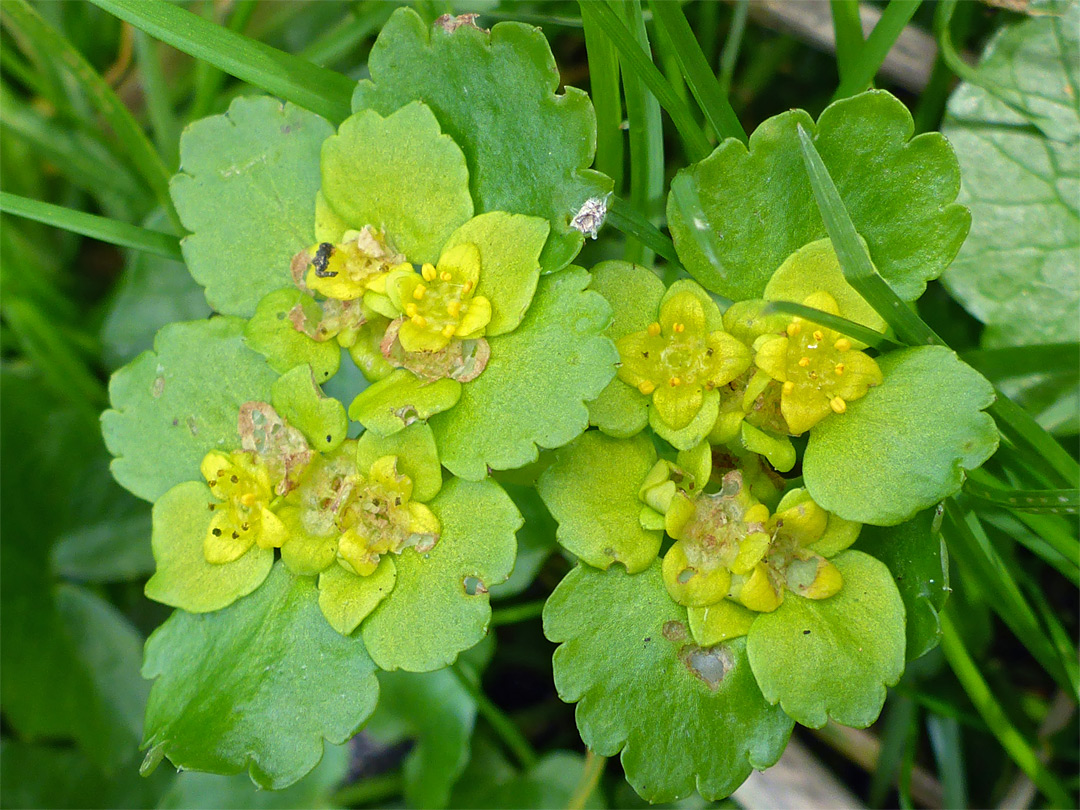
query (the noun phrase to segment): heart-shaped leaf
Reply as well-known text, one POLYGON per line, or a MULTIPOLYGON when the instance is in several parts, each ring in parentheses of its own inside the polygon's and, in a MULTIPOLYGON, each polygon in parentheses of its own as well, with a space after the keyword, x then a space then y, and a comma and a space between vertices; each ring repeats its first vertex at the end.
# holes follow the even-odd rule
POLYGON ((307 110, 267 97, 242 96, 234 100, 225 114, 202 119, 185 128, 181 141, 181 171, 170 184, 172 198, 183 223, 192 233, 182 241, 183 253, 193 277, 206 288, 207 299, 214 309, 224 314, 250 316, 263 296, 289 283, 291 258, 314 242, 315 197, 320 185, 319 158, 321 144, 334 131, 328 122, 307 110))
POLYGON ((372 109, 386 116, 414 99, 429 104, 443 128, 463 149, 469 166, 469 180, 478 212, 501 211, 545 217, 553 227, 540 261, 546 273, 564 267, 575 257, 583 243, 584 235, 569 224, 589 198, 602 197, 612 190, 611 179, 587 168, 592 163, 596 145, 596 124, 591 102, 585 93, 570 86, 558 95, 559 73, 547 42, 538 28, 514 22, 499 23, 488 33, 469 22, 426 25, 415 10, 404 8, 396 10, 372 47, 368 65, 372 79, 360 82, 353 97, 353 110, 372 109))
POLYGON ((545 635, 561 645, 554 654, 554 677, 561 699, 577 703, 576 720, 584 743, 599 755, 612 756, 619 752, 627 778, 641 797, 653 803, 673 801, 697 789, 706 800, 720 799, 734 791, 755 768, 763 769, 775 763, 785 748, 793 723, 779 708, 767 705, 749 667, 744 638, 700 649, 689 637, 686 611, 667 596, 658 561, 643 572, 631 576, 616 565, 602 572, 580 564, 562 581, 548 601, 544 613, 545 635))
POLYGON ((889 353, 878 360, 885 381, 848 405, 846 413, 825 419, 811 430, 802 468, 806 486, 817 504, 845 519, 877 525, 897 525, 960 490, 967 470, 976 468, 994 453, 998 444, 998 431, 991 417, 982 411, 994 401, 993 388, 984 378, 944 346, 922 346, 889 353))
POLYGON ((569 442, 588 427, 588 411, 584 403, 596 397, 614 375, 617 353, 612 343, 601 335, 610 320, 610 308, 600 295, 585 289, 591 278, 582 268, 573 267, 541 279, 527 315, 515 332, 491 339, 491 357, 482 375, 462 386, 461 398, 453 408, 430 418, 444 465, 458 476, 479 481, 491 469, 515 469, 537 459, 538 447, 555 448, 569 442))
POLYGON ((102 414, 102 430, 108 450, 116 457, 110 468, 117 482, 138 496, 152 502, 178 483, 202 479, 199 470, 202 459, 210 449, 239 448, 238 417, 240 406, 249 401, 267 401, 276 375, 261 356, 247 348, 242 337, 245 324, 240 318, 216 317, 211 320, 170 324, 157 333, 153 351, 145 352, 113 375, 109 389, 113 409, 102 414))
POLYGON ((840 592, 824 600, 806 599, 789 591, 777 610, 759 615, 751 626, 747 640, 747 650, 752 670, 767 700, 780 705, 795 721, 812 728, 820 728, 830 718, 843 725, 865 728, 877 719, 886 696, 886 686, 896 685, 903 673, 905 662, 904 606, 887 566, 862 552, 845 551, 830 560, 844 577, 840 592))
POLYGON ((319 609, 314 579, 294 576, 279 562, 261 588, 223 610, 201 616, 178 611, 147 640, 143 677, 157 679, 152 687, 146 717, 145 745, 149 750, 144 768, 153 767, 164 755, 177 767, 221 773, 248 771, 256 785, 278 790, 297 781, 316 766, 323 754, 324 739, 337 745, 350 738, 374 710, 378 694, 375 668, 358 637, 344 637, 329 626, 319 609))

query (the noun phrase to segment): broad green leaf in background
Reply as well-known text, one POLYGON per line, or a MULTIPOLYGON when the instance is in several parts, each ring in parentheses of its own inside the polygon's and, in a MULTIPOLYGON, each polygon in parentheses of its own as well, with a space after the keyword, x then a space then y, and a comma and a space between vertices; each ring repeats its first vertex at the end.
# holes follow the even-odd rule
POLYGON ((937 526, 937 509, 927 509, 906 522, 892 527, 864 526, 854 547, 880 560, 889 568, 904 604, 906 616, 906 656, 909 661, 915 660, 937 646, 941 633, 939 615, 950 593, 948 555, 946 548, 937 526))
POLYGON ((429 106, 415 101, 383 116, 369 109, 350 116, 322 147, 322 191, 329 206, 348 226, 358 230, 368 225, 385 231, 388 242, 414 263, 436 262, 449 236, 473 215, 473 202, 468 191, 469 173, 460 148, 449 135, 443 133, 429 106))
POLYGON ((728 796, 755 768, 763 769, 775 763, 786 745, 793 723, 778 707, 770 707, 761 694, 747 659, 745 639, 738 639, 702 650, 690 641, 686 610, 671 600, 663 584, 659 561, 644 571, 631 576, 616 565, 602 572, 580 564, 561 582, 545 606, 544 625, 546 637, 561 644, 554 656, 555 683, 562 700, 578 703, 576 721, 584 743, 596 753, 610 757, 619 752, 627 778, 641 797, 651 802, 671 801, 689 795, 695 788, 708 801, 728 796))
POLYGON ((749 148, 736 139, 727 139, 706 159, 678 173, 692 194, 670 194, 668 202, 668 220, 680 259, 691 274, 710 290, 736 300, 760 297, 771 275, 796 250, 827 235, 816 206, 800 152, 797 129, 800 124, 812 137, 881 275, 905 301, 919 298, 927 281, 938 277, 959 249, 971 223, 967 210, 955 203, 960 184, 959 165, 946 139, 934 132, 913 137, 913 119, 904 104, 885 91, 872 91, 833 103, 821 115, 816 125, 807 113, 797 109, 765 120, 751 136, 749 148))
POLYGON ((780 705, 796 722, 818 729, 830 718, 843 725, 865 728, 876 720, 886 697, 886 686, 896 685, 903 673, 905 662, 904 605, 886 565, 861 552, 845 551, 830 560, 844 577, 840 592, 824 600, 809 600, 788 591, 778 610, 757 616, 747 636, 747 650, 752 670, 767 700, 780 705))
POLYGON ((143 675, 155 680, 147 707, 145 745, 149 750, 144 768, 154 766, 164 756, 178 767, 228 774, 247 770, 257 785, 274 790, 289 786, 311 771, 323 755, 324 739, 338 745, 351 737, 374 709, 379 691, 373 664, 359 638, 342 636, 329 625, 319 610, 314 580, 293 575, 279 563, 260 589, 223 610, 200 616, 177 611, 147 641, 143 675))
POLYGON ((178 482, 200 480, 199 465, 209 449, 239 449, 238 414, 240 406, 247 401, 268 401, 272 383, 277 377, 262 357, 246 347, 242 337, 245 323, 238 318, 216 317, 211 320, 170 324, 157 333, 153 350, 144 353, 114 374, 110 383, 110 397, 113 408, 102 415, 102 429, 107 447, 115 457, 111 470, 119 483, 141 498, 154 501, 178 482))
POLYGON ((26 741, 41 739, 74 741, 103 773, 111 773, 127 760, 141 733, 141 712, 146 696, 145 684, 138 676, 141 636, 114 606, 82 587, 56 584, 49 557, 57 536, 71 527, 71 517, 62 506, 79 498, 79 487, 85 474, 100 467, 100 446, 90 420, 77 412, 60 409, 39 381, 7 371, 3 372, 0 432, 6 458, 0 493, 5 508, 0 512, 0 588, 3 592, 0 698, 6 723, 26 741))
POLYGON ((400 671, 379 673, 380 693, 378 708, 365 728, 365 732, 388 744, 413 737, 417 742, 403 765, 404 793, 408 806, 420 808, 447 808, 452 786, 468 762, 471 738, 476 716, 476 704, 449 668, 426 673, 415 673, 400 671))
MULTIPOLYGON (((583 776, 585 765, 584 757, 573 751, 554 751, 545 755, 532 767, 505 780, 489 786, 483 793, 483 800, 471 806, 479 808, 499 808, 503 810, 562 810, 568 806, 583 776)), ((594 790, 580 806, 586 810, 595 810, 606 806, 600 790, 594 790)))
POLYGON ((556 448, 570 441, 588 426, 588 411, 584 403, 596 397, 614 376, 617 353, 611 341, 601 336, 611 317, 611 309, 601 296, 586 289, 591 277, 584 269, 574 267, 548 277, 542 277, 526 317, 514 332, 491 339, 491 359, 481 376, 463 385, 460 401, 450 410, 431 417, 443 464, 458 476, 478 481, 491 469, 514 469, 537 459, 539 448, 556 448))
MULTIPOLYGON (((620 261, 608 261, 596 265, 591 271, 593 278, 590 288, 602 295, 613 308, 613 320, 604 335, 615 342, 628 334, 645 330, 656 317, 665 292, 664 284, 655 273, 643 266, 620 261)), ((619 437, 631 436, 641 431, 648 423, 649 398, 615 376, 595 400, 589 403, 590 421, 607 434, 619 437)))
POLYGON ((963 180, 959 200, 972 209, 972 233, 943 280, 950 291, 975 316, 987 325, 983 343, 992 346, 1077 340, 1080 335, 1080 180, 1080 113, 1076 102, 1080 83, 1080 4, 1071 2, 1063 14, 1032 17, 1005 28, 989 43, 975 76, 992 89, 965 83, 952 95, 942 130, 953 144, 962 168, 963 180))
POLYGON ((364 622, 359 632, 380 669, 422 672, 438 669, 452 663, 459 653, 478 643, 486 632, 490 618, 489 587, 506 580, 512 570, 516 545, 514 535, 523 522, 510 497, 491 479, 475 483, 453 478, 444 483, 438 495, 428 505, 441 522, 440 538, 432 550, 422 555, 410 549, 395 558, 398 576, 393 590, 364 622))
POLYGON ((315 197, 320 185, 319 146, 333 131, 329 123, 313 113, 269 97, 242 97, 235 99, 225 114, 202 119, 188 126, 181 137, 181 171, 171 182, 171 194, 184 226, 192 232, 181 244, 191 275, 206 288, 207 301, 219 313, 249 317, 265 295, 290 283, 290 263, 295 254, 314 243, 315 197))
POLYGON ((546 217, 553 227, 540 260, 544 271, 554 271, 568 264, 580 250, 584 236, 569 225, 587 199, 604 196, 612 190, 612 180, 590 169, 596 146, 596 124, 591 102, 585 93, 570 86, 558 95, 559 74, 548 43, 538 28, 514 22, 498 23, 489 33, 470 23, 437 22, 429 28, 413 9, 399 8, 384 27, 368 58, 371 79, 360 82, 353 99, 353 110, 372 109, 386 116, 414 99, 430 105, 442 128, 462 147, 469 167, 469 180, 478 212, 500 211, 546 217))
POLYGON ((656 452, 649 436, 641 434, 631 439, 615 439, 597 431, 590 431, 556 452, 556 462, 541 474, 537 489, 559 526, 557 537, 560 544, 588 564, 605 570, 615 562, 622 563, 631 574, 648 568, 659 551, 663 532, 641 528, 639 514, 643 505, 637 493, 656 460, 656 452))
POLYGON ((558 548, 555 538, 557 525, 534 487, 518 484, 500 483, 514 502, 524 521, 524 525, 517 533, 517 552, 513 570, 509 579, 490 588, 491 598, 496 600, 510 598, 523 592, 533 583, 544 564, 558 548))
MULTIPOLYGON (((202 289, 193 279, 184 263, 137 251, 129 251, 124 271, 101 329, 101 338, 106 366, 116 368, 132 360, 141 352, 151 348, 155 333, 167 324, 177 321, 196 320, 211 314, 202 289)), ((165 227, 166 218, 160 212, 147 219, 147 227, 161 229, 165 227)))
POLYGON ((997 450, 998 433, 992 418, 982 411, 994 401, 994 390, 985 379, 944 346, 922 346, 889 353, 878 360, 885 382, 849 404, 846 414, 830 416, 811 430, 803 464, 805 484, 817 504, 845 519, 885 526, 900 524, 961 489, 966 471, 978 467, 997 450))

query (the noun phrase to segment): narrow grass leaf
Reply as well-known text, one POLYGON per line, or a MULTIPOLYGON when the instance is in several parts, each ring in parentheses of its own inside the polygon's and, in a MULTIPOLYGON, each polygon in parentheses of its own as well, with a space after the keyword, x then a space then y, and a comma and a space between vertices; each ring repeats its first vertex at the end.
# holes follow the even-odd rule
POLYGON ((921 0, 891 0, 852 63, 846 75, 842 76, 841 83, 833 97, 833 101, 848 97, 862 91, 870 85, 892 47, 921 4, 921 0))
POLYGON ((749 0, 737 0, 728 32, 721 52, 720 61, 721 68, 719 81, 720 89, 725 97, 729 97, 735 68, 741 48, 742 41, 745 31, 749 8, 749 0))
POLYGON ((613 179, 615 192, 620 192, 622 187, 624 150, 623 123, 618 54, 610 39, 592 15, 583 17, 585 41, 589 68, 590 89, 597 120, 597 137, 596 168, 613 179))
POLYGON ((681 265, 671 240, 649 221, 647 217, 625 200, 613 195, 609 200, 609 204, 606 222, 627 236, 633 237, 673 265, 681 269, 681 265))
POLYGON ((864 45, 864 40, 859 12, 859 0, 830 0, 831 13, 833 25, 838 72, 842 80, 851 74, 853 66, 864 45))
POLYGON ((953 808, 968 808, 966 772, 964 762, 960 722, 955 718, 932 713, 926 718, 926 727, 936 763, 943 793, 943 806, 953 808))
POLYGON ((816 324, 834 330, 880 350, 890 350, 904 347, 892 340, 884 335, 848 319, 796 303, 783 301, 772 301, 765 306, 763 313, 784 312, 799 316, 816 324))

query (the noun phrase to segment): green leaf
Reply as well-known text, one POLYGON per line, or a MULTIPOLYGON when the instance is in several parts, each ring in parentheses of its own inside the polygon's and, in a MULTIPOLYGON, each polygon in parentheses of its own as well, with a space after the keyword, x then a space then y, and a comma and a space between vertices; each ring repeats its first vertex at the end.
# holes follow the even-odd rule
POLYGON ((885 91, 872 91, 829 105, 816 125, 807 113, 796 109, 768 119, 752 134, 748 148, 736 139, 723 142, 708 158, 681 172, 700 203, 695 207, 675 193, 668 197, 668 219, 677 250, 686 269, 708 289, 736 300, 760 297, 772 273, 798 248, 827 236, 802 161, 797 133, 798 124, 810 133, 882 275, 905 301, 921 296, 926 282, 939 276, 960 248, 970 223, 968 211, 954 203, 959 187, 959 167, 948 143, 936 132, 913 137, 912 117, 902 103, 885 91), (715 255, 710 257, 698 242, 703 237, 715 255))
POLYGON ((526 317, 515 332, 491 339, 491 359, 481 376, 463 385, 461 398, 455 407, 430 419, 444 465, 458 476, 472 480, 483 479, 489 469, 515 469, 537 459, 538 447, 553 448, 564 445, 585 430, 589 413, 584 403, 595 398, 614 376, 617 353, 612 343, 601 335, 608 324, 611 310, 602 297, 586 289, 591 277, 584 269, 573 267, 554 275, 542 277, 526 317))
POLYGON ((437 262, 442 248, 453 232, 473 215, 473 203, 468 190, 469 174, 462 151, 450 136, 441 132, 439 122, 425 103, 413 102, 383 116, 369 109, 351 115, 322 147, 322 191, 331 209, 350 227, 361 230, 366 224, 385 231, 388 241, 414 263, 437 262))
POLYGON ((376 664, 383 670, 404 669, 413 672, 436 670, 453 662, 459 653, 475 645, 485 635, 490 617, 488 588, 507 579, 513 566, 515 547, 514 534, 522 524, 521 517, 505 492, 492 481, 468 482, 451 478, 428 505, 441 523, 441 535, 433 550, 423 555, 408 550, 396 559, 397 581, 392 592, 361 625, 362 638, 376 664))
POLYGON ((490 338, 513 330, 523 319, 532 299, 540 273, 539 258, 550 229, 550 224, 544 219, 495 211, 474 217, 456 230, 445 246, 446 250, 461 244, 472 243, 480 250, 481 271, 475 294, 486 297, 491 303, 492 315, 484 333, 490 338))
POLYGON ((182 481, 200 480, 199 465, 209 449, 239 447, 238 414, 240 406, 247 401, 267 401, 276 375, 260 356, 245 347, 242 337, 244 322, 236 318, 218 317, 205 321, 172 324, 162 329, 155 338, 154 351, 148 351, 114 374, 110 382, 110 397, 113 408, 102 415, 102 429, 108 449, 116 457, 110 469, 119 483, 139 497, 151 502, 182 481))
POLYGON ((409 806, 420 808, 443 808, 448 806, 452 786, 469 761, 471 738, 476 716, 476 704, 449 669, 425 673, 414 673, 402 671, 379 673, 380 695, 378 708, 365 728, 365 733, 385 743, 395 743, 410 737, 417 742, 406 758, 403 767, 405 799, 409 806))
MULTIPOLYGON (((100 332, 105 363, 111 370, 133 360, 139 353, 152 347, 154 335, 159 329, 172 322, 205 319, 210 313, 203 290, 193 279, 183 263, 142 252, 129 253, 121 279, 118 284, 100 332)), ((146 225, 160 226, 165 216, 158 213, 148 218, 146 225)))
POLYGON ((964 174, 959 200, 971 208, 974 223, 968 240, 943 280, 950 291, 973 315, 988 325, 983 343, 994 346, 1076 340, 1080 334, 1076 314, 1080 299, 1080 212, 1076 190, 1080 177, 1077 141, 1080 136, 1080 113, 1076 105, 1079 5, 1071 2, 1063 16, 1036 16, 1007 27, 988 45, 974 78, 993 83, 992 92, 974 84, 962 84, 951 97, 943 130, 954 146, 964 174))
POLYGON ((950 593, 948 554, 937 525, 939 516, 935 509, 927 509, 906 522, 893 527, 864 526, 854 549, 865 552, 885 563, 892 575, 904 604, 906 617, 906 656, 909 661, 919 658, 937 646, 941 635, 939 615, 950 593))
POLYGON ((152 544, 157 569, 146 585, 146 595, 156 601, 195 613, 215 611, 225 607, 259 587, 267 577, 274 563, 274 549, 255 546, 235 561, 221 564, 207 562, 204 551, 204 541, 213 515, 207 506, 215 501, 208 486, 202 480, 179 483, 154 503, 152 544))
POLYGON ((991 417, 981 411, 994 401, 993 389, 983 377, 961 361, 949 348, 925 345, 891 353, 878 359, 884 378, 883 385, 870 389, 864 398, 850 402, 846 414, 831 416, 811 430, 803 464, 804 483, 817 504, 845 519, 885 526, 900 524, 961 489, 966 471, 977 467, 993 454, 998 444, 998 432, 991 417))
POLYGON ((337 449, 347 437, 348 421, 344 407, 337 399, 325 396, 315 380, 311 366, 299 366, 285 374, 273 383, 271 389, 271 403, 282 419, 301 431, 312 447, 323 453, 330 453, 337 449))
MULTIPOLYGON (((576 752, 564 751, 554 751, 547 754, 532 767, 505 780, 492 784, 488 773, 484 773, 488 784, 483 792, 481 801, 465 807, 490 808, 501 808, 505 810, 561 810, 569 806, 585 770, 585 758, 576 752)), ((602 791, 596 788, 579 807, 593 810, 605 807, 602 791)))
POLYGON ((842 573, 844 584, 838 593, 825 600, 810 600, 788 592, 778 610, 757 616, 746 639, 750 665, 766 699, 781 706, 797 723, 819 729, 830 718, 843 725, 865 728, 877 719, 886 696, 886 686, 896 685, 903 673, 905 662, 904 605, 886 565, 861 552, 845 551, 830 560, 842 573))
POLYGON ((540 261, 547 273, 566 266, 580 250, 585 236, 569 224, 588 198, 602 196, 612 190, 611 179, 588 169, 594 159, 597 123, 587 94, 570 86, 558 95, 558 68, 540 29, 515 22, 498 23, 489 33, 469 23, 454 27, 437 23, 429 28, 414 10, 398 9, 383 29, 371 51, 368 65, 372 79, 360 82, 353 99, 353 110, 372 109, 386 115, 416 99, 430 106, 442 127, 464 151, 469 167, 469 182, 479 212, 499 211, 545 217, 553 227, 540 261))
POLYGON ((185 129, 180 142, 182 172, 174 177, 169 188, 184 226, 193 233, 182 241, 183 254, 194 278, 206 288, 207 301, 219 313, 249 317, 264 296, 290 283, 290 265, 294 255, 314 243, 315 197, 319 187, 319 148, 332 131, 331 125, 317 115, 269 97, 238 97, 224 114, 198 120, 185 129))
MULTIPOLYGON (((593 268, 590 288, 604 297, 612 307, 613 321, 604 334, 613 341, 631 333, 645 330, 655 317, 665 293, 664 284, 655 273, 642 266, 619 261, 601 262, 593 268)), ((615 376, 598 397, 588 404, 591 422, 607 434, 618 437, 631 436, 641 431, 648 423, 649 398, 615 376)))
POLYGON ((355 398, 349 408, 349 416, 369 430, 380 435, 390 436, 418 420, 426 420, 432 416, 452 408, 461 398, 462 383, 448 377, 433 382, 421 379, 406 369, 396 369, 389 376, 370 385, 355 398))
POLYGON ((298 366, 309 366, 319 383, 328 380, 337 372, 341 359, 341 348, 336 340, 317 341, 296 329, 291 319, 292 313, 302 314, 308 323, 318 323, 322 318, 322 309, 312 297, 295 288, 290 287, 276 290, 263 297, 258 303, 254 313, 244 329, 244 337, 248 346, 265 357, 272 368, 282 374, 298 366))
POLYGON ((588 564, 605 570, 615 562, 622 563, 631 574, 649 568, 659 551, 663 532, 642 528, 638 517, 643 505, 637 493, 656 460, 656 452, 650 438, 643 434, 627 440, 612 438, 591 430, 556 453, 556 462, 541 474, 537 488, 546 505, 559 524, 557 538, 560 544, 588 564))
POLYGON ((517 552, 513 570, 509 580, 490 588, 491 598, 497 600, 510 598, 523 592, 533 583, 545 563, 559 547, 555 539, 557 524, 534 487, 517 484, 501 483, 523 517, 524 524, 517 533, 517 552))
POLYGON ((686 796, 696 789, 709 801, 731 794, 755 768, 763 769, 775 763, 786 745, 793 723, 780 709, 767 705, 750 670, 743 638, 702 650, 689 641, 686 610, 669 599, 662 581, 659 561, 640 574, 629 575, 616 566, 602 573, 582 564, 569 573, 551 596, 544 611, 545 635, 561 645, 554 654, 555 683, 562 700, 579 703, 575 715, 583 741, 593 752, 610 757, 622 750, 622 766, 635 790, 648 802, 667 802, 686 796))
POLYGON ((357 442, 357 468, 365 473, 377 459, 392 454, 398 457, 398 470, 413 481, 413 500, 427 502, 436 496, 442 486, 442 471, 433 434, 429 426, 421 422, 412 425, 396 433, 384 437, 370 431, 363 434, 357 442))
POLYGON ((145 747, 150 748, 144 770, 166 756, 177 767, 228 774, 247 770, 257 785, 274 790, 288 787, 315 767, 324 753, 323 739, 338 745, 351 737, 374 709, 379 691, 372 663, 359 639, 342 636, 330 627, 319 610, 314 580, 291 575, 283 564, 277 564, 261 589, 225 609, 205 616, 177 611, 147 641, 143 675, 155 680, 147 707, 145 747))

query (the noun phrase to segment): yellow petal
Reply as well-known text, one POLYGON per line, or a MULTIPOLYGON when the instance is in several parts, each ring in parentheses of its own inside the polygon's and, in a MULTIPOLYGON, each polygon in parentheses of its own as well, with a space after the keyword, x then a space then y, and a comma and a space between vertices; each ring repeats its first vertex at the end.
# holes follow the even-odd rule
POLYGON ((709 334, 705 344, 713 352, 705 358, 708 379, 716 386, 726 385, 740 375, 750 367, 752 360, 750 350, 740 341, 723 331, 716 331, 709 334))
POLYGON ((827 396, 818 390, 804 387, 790 392, 784 392, 781 399, 781 412, 784 417, 790 432, 794 435, 798 435, 811 428, 833 412, 827 396))
POLYGON ((747 634, 756 616, 754 612, 728 599, 724 599, 707 606, 688 608, 688 616, 691 633, 697 644, 703 647, 709 647, 726 640, 743 636, 747 634))
POLYGON ((730 571, 721 567, 707 572, 696 569, 689 564, 686 555, 684 541, 678 541, 669 550, 665 556, 662 565, 662 573, 665 585, 671 598, 686 607, 697 607, 709 605, 722 600, 727 594, 731 579, 730 571))
POLYGON ((761 343, 754 358, 755 365, 774 379, 783 382, 787 380, 787 357, 789 345, 789 338, 785 337, 769 338, 761 343))
POLYGON ((659 322, 664 335, 671 335, 675 330, 675 325, 679 323, 688 333, 700 333, 704 331, 706 326, 706 313, 702 302, 697 296, 687 290, 671 296, 662 306, 660 310, 659 322))
POLYGON ((701 409, 703 402, 703 393, 701 385, 681 383, 673 386, 669 380, 658 385, 653 394, 653 402, 662 420, 670 427, 675 430, 680 430, 690 424, 701 409))
POLYGON ((740 541, 739 550, 731 566, 732 573, 742 575, 747 575, 751 573, 769 549, 771 537, 768 533, 758 531, 748 534, 740 541))
POLYGON ((829 598, 840 590, 843 584, 842 575, 832 563, 820 557, 815 556, 808 560, 797 561, 789 566, 786 575, 788 588, 806 598, 818 600, 829 598))
POLYGON ((783 591, 772 584, 765 563, 758 563, 750 577, 743 585, 738 596, 738 601, 751 610, 758 612, 772 612, 781 604, 783 597, 783 591))
POLYGON ((438 270, 440 275, 444 272, 450 272, 453 278, 451 282, 461 284, 472 282, 471 289, 475 289, 480 276, 481 262, 479 249, 473 243, 464 243, 446 250, 440 257, 438 263, 438 270))
POLYGON ((457 328, 457 335, 462 338, 473 338, 482 336, 491 319, 491 305, 489 299, 483 296, 476 296, 467 301, 466 308, 457 328))
POLYGON ((441 530, 441 526, 439 520, 427 505, 413 500, 405 504, 409 515, 409 533, 415 535, 425 535, 438 536, 441 530))
POLYGON ((250 528, 246 531, 241 531, 235 524, 235 516, 225 509, 219 508, 215 512, 204 539, 203 549, 205 559, 211 564, 223 564, 237 560, 251 548, 255 539, 254 533, 250 528))
POLYGON ((423 282, 421 276, 415 271, 411 265, 406 264, 397 266, 388 273, 384 283, 387 295, 399 314, 404 311, 405 304, 414 300, 412 295, 417 286, 423 282))
POLYGON ((289 538, 289 531, 285 524, 278 516, 263 505, 260 509, 258 521, 258 530, 255 540, 261 548, 280 548, 289 538))
POLYGON ((379 555, 371 553, 368 542, 353 529, 350 529, 340 536, 338 543, 338 556, 345 564, 346 569, 360 576, 366 576, 375 571, 379 562, 379 555))
POLYGON ((406 319, 402 322, 398 335, 399 341, 406 352, 437 351, 445 347, 449 342, 449 338, 445 337, 440 331, 427 328, 420 328, 411 320, 406 319))
POLYGON ((628 384, 637 387, 644 382, 649 382, 656 388, 662 383, 659 367, 659 359, 665 345, 664 339, 649 335, 646 330, 625 335, 616 342, 620 357, 620 365, 618 369, 619 378, 628 384))

